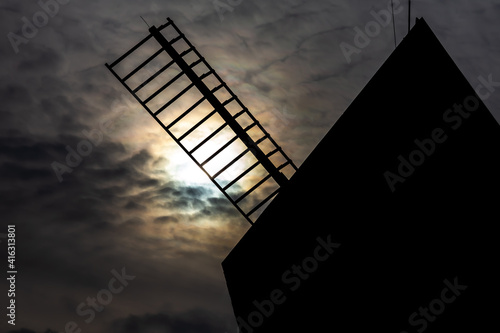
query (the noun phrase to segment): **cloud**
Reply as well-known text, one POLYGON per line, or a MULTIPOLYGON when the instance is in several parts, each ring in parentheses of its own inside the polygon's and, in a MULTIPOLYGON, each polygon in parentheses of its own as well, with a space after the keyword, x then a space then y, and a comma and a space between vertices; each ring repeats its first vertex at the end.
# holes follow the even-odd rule
POLYGON ((154 223, 163 224, 172 223, 176 223, 180 221, 175 217, 173 216, 161 216, 154 219, 154 223))
POLYGON ((141 316, 132 315, 124 319, 117 320, 113 323, 111 332, 122 333, 141 333, 164 332, 189 333, 192 332, 217 333, 231 331, 236 331, 236 327, 229 328, 230 324, 219 318, 216 314, 207 312, 202 310, 196 310, 176 315, 170 315, 166 313, 148 314, 141 316))
MULTIPOLYGON (((23 329, 16 330, 12 330, 7 333, 37 333, 37 332, 27 329, 21 328, 23 329)), ((49 329, 43 332, 44 333, 56 333, 56 331, 53 331, 49 329)))
MULTIPOLYGON (((7 333, 37 333, 37 332, 27 329, 22 328, 18 330, 12 330, 7 333)), ((48 329, 42 332, 41 330, 40 333, 57 333, 57 332, 50 329, 48 329)))

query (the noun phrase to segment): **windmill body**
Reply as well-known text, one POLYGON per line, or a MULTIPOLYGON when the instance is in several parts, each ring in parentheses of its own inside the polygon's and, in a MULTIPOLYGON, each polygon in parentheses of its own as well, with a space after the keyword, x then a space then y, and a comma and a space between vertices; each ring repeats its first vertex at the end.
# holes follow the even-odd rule
POLYGON ((446 332, 469 331, 490 327, 495 317, 495 309, 487 305, 495 275, 493 267, 498 250, 495 223, 498 219, 498 189, 500 185, 500 127, 423 19, 419 19, 414 27, 301 166, 285 187, 222 263, 235 314, 242 332, 317 332, 321 331, 342 332, 382 331, 391 332, 446 332))

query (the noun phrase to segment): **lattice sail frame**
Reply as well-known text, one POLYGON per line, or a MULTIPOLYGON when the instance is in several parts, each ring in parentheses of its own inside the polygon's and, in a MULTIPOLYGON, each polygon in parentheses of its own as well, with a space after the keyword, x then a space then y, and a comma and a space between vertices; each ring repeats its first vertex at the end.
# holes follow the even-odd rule
POLYGON ((157 28, 153 25, 149 30, 150 34, 114 62, 105 65, 111 72, 184 151, 203 171, 213 183, 248 221, 253 224, 251 217, 262 211, 298 168, 284 152, 221 78, 177 27, 171 19, 167 17, 167 23, 157 28), (217 159, 226 161, 216 172, 208 166, 217 159), (199 153, 214 146, 218 147, 211 154, 202 158, 199 153), (131 58, 142 60, 136 66, 131 58), (192 103, 194 95, 198 95, 196 102, 192 103), (168 93, 177 89, 177 93, 173 95, 168 93), (213 111, 204 114, 207 107, 213 111), (168 40, 165 34, 174 36, 168 40), (202 136, 206 131, 211 134, 202 136), (191 106, 185 110, 186 104, 191 106), (220 146, 221 140, 226 142, 220 146), (189 138, 191 143, 185 143, 189 138), (290 176, 285 176, 282 170, 290 176))

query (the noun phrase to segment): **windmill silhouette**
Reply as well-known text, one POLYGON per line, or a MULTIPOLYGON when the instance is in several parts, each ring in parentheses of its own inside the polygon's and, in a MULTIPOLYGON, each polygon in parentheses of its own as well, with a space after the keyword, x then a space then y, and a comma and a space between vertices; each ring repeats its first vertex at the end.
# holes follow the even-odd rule
MULTIPOLYGON (((370 330, 393 332, 448 332, 484 330, 494 327, 497 309, 486 305, 496 282, 493 264, 499 249, 493 221, 498 221, 497 202, 500 182, 500 127, 424 20, 417 19, 416 24, 310 155, 298 169, 171 21, 158 28, 152 27, 148 36, 108 67, 117 78, 253 225, 222 263, 235 316, 242 333, 311 331, 358 332, 370 330), (235 137, 246 145, 242 152, 251 152, 256 159, 251 166, 261 165, 265 168, 264 180, 273 179, 277 187, 247 211, 240 207, 241 199, 250 195, 266 181, 259 182, 235 198, 226 191, 241 179, 239 175, 221 185, 216 178, 228 169, 224 166, 213 175, 193 154, 211 139, 213 135, 190 148, 183 146, 183 139, 216 112, 224 119, 220 126, 230 127, 235 137), (165 52, 170 56, 160 71, 178 64, 176 80, 185 74, 189 79, 185 87, 152 110, 148 103, 172 84, 172 79, 143 99, 137 93, 157 76, 131 87, 128 81, 153 59, 165 52), (157 116, 188 92, 194 86, 202 93, 201 99, 166 125, 157 116), (138 66, 131 66, 123 77, 114 68, 151 38, 158 42, 161 48, 153 52, 138 66), (179 137, 170 129, 205 99, 214 109, 179 137), (233 124, 241 112, 249 114, 252 127, 258 126, 263 139, 249 140, 245 134, 249 129, 233 124), (228 100, 214 100, 213 95, 223 87, 228 91, 228 100), (178 34, 170 39, 159 33, 170 25, 178 34), (187 43, 187 49, 174 52, 171 46, 182 39, 187 43), (199 83, 210 74, 216 78, 215 86, 204 86, 199 83), (202 62, 209 72, 194 75, 191 69, 202 62), (279 167, 268 159, 277 152, 285 161, 279 167), (258 145, 267 139, 274 147, 265 152, 258 145), (286 177, 279 171, 290 166, 295 172, 292 177, 286 177), (234 101, 242 109, 232 114, 228 106, 234 101), (189 65, 182 59, 192 51, 196 56, 189 65), (249 217, 267 204, 255 223, 249 217)), ((219 155, 227 143, 206 158, 219 155)), ((232 165, 241 159, 241 153, 228 162, 232 165)))
POLYGON ((297 168, 292 161, 204 58, 178 28, 171 19, 167 17, 167 23, 157 28, 153 25, 149 30, 150 34, 114 62, 105 65, 145 109, 186 153, 205 173, 213 183, 248 221, 252 225, 252 215, 256 215, 279 191, 289 179, 280 171, 288 167, 288 174, 292 175, 297 168), (184 141, 192 136, 195 131, 217 117, 220 121, 216 128, 208 129, 210 133, 190 147, 184 141), (171 130, 201 108, 211 107, 211 112, 205 114, 193 124, 188 122, 188 128, 179 136, 171 130), (229 128, 231 133, 224 143, 209 155, 202 159, 196 156, 197 152, 203 151, 222 132, 229 128), (241 183, 254 171, 261 167, 260 178, 253 186, 242 191, 241 183), (220 168, 211 172, 206 166, 221 156, 226 160, 220 168), (229 147, 238 143, 244 147, 230 158, 226 155, 229 147), (179 113, 181 102, 193 100, 193 94, 199 97, 184 112, 179 113), (244 167, 238 173, 221 180, 238 163, 244 167), (152 54, 146 43, 152 39, 156 41, 156 51, 152 54), (148 77, 144 78, 144 70, 148 65, 155 69, 148 77), (172 115, 177 112, 177 117, 166 121, 161 118, 162 114, 172 115), (142 98, 140 93, 152 86, 155 87, 142 98), (129 64, 142 58, 142 62, 135 66, 129 64), (179 86, 183 87, 173 95, 167 94, 173 90, 179 90, 179 86), (161 105, 155 105, 154 101, 160 101, 161 105), (251 194, 259 195, 250 199, 251 194), (168 41, 165 35, 170 36, 168 41), (254 157, 248 160, 249 155, 254 157), (233 187, 236 191, 230 192, 233 187), (125 74, 121 76, 120 71, 125 74))

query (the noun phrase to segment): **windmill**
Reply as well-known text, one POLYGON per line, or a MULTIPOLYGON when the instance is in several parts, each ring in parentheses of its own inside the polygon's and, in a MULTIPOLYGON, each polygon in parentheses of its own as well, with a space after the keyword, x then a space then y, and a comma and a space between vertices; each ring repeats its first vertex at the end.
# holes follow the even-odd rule
MULTIPOLYGON (((242 333, 293 332, 361 332, 370 330, 394 332, 424 332, 486 331, 496 324, 497 309, 487 306, 496 278, 494 263, 499 247, 491 216, 498 220, 496 193, 500 187, 500 126, 455 64, 424 19, 417 19, 416 24, 309 156, 298 170, 252 115, 249 126, 258 127, 273 147, 268 151, 255 150, 262 140, 249 141, 244 134, 248 129, 232 125, 225 111, 233 101, 243 110, 231 114, 233 121, 241 113, 249 112, 171 21, 157 29, 152 26, 149 36, 107 67, 172 137, 246 218, 270 203, 222 263, 225 277, 237 323, 242 333), (220 111, 224 122, 219 126, 230 127, 236 140, 247 141, 243 151, 250 152, 265 170, 264 178, 272 179, 278 186, 248 211, 240 207, 241 202, 225 192, 238 176, 221 184, 213 180, 223 173, 205 171, 205 164, 191 155, 206 144, 205 139, 190 148, 183 146, 184 135, 176 136, 170 129, 197 106, 198 101, 166 125, 157 116, 195 85, 201 93, 200 103, 224 87, 229 92, 226 100, 209 102, 214 109, 201 120, 220 111), (152 109, 148 102, 170 86, 170 81, 144 98, 136 94, 153 79, 132 86, 128 81, 146 65, 130 66, 123 76, 114 70, 117 66, 152 37, 161 47, 146 58, 147 62, 165 52, 171 57, 159 70, 178 64, 177 76, 188 75, 187 86, 152 109), (178 34, 169 40, 158 33, 169 25, 178 34), (197 85, 208 75, 214 75, 216 83, 206 88, 197 85), (171 46, 182 39, 188 47, 179 53, 173 52, 171 46), (266 159, 279 152, 285 162, 277 166, 266 159), (193 75, 189 70, 202 62, 209 71, 193 75), (293 178, 281 176, 282 165, 293 168, 293 178), (181 61, 189 53, 196 54, 191 63, 181 61), (389 171, 395 178, 386 177, 389 171)), ((264 183, 258 182, 238 197, 251 193, 264 183)))
POLYGON ((106 66, 128 91, 158 123, 206 175, 220 191, 252 225, 256 216, 277 194, 297 169, 293 162, 205 59, 178 28, 171 19, 167 17, 167 23, 157 28, 153 26, 149 28, 149 34, 119 58, 106 66), (195 133, 204 127, 203 139, 195 133), (245 178, 255 180, 250 187, 245 178), (181 134, 176 129, 184 130, 181 134), (183 105, 190 105, 183 109, 183 105), (211 153, 206 155, 211 148, 211 153))

